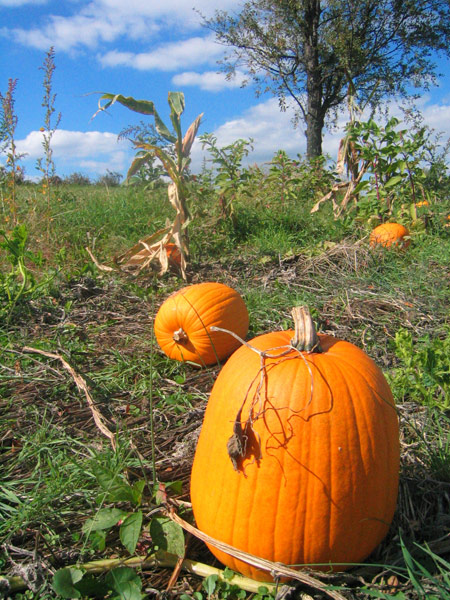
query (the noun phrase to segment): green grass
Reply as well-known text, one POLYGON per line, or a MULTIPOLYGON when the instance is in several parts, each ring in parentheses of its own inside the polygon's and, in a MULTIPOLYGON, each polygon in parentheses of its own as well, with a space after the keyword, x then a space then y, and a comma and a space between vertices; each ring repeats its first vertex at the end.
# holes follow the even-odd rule
MULTIPOLYGON (((31 553, 36 546, 53 570, 84 560, 126 554, 117 526, 87 538, 82 524, 105 506, 131 510, 123 495, 144 485, 142 497, 131 509, 151 511, 156 506, 152 480, 154 468, 169 494, 188 501, 190 463, 203 409, 220 366, 201 369, 166 359, 152 338, 152 320, 165 297, 186 283, 171 273, 160 279, 147 273, 138 278, 98 270, 84 248, 88 245, 101 263, 112 264, 113 256, 161 227, 174 215, 163 190, 152 195, 137 188, 66 187, 53 190, 50 213, 35 187, 20 188, 20 220, 28 227, 28 249, 43 256, 41 263, 25 262, 37 281, 46 284, 18 302, 12 316, 4 310, 0 324, 0 462, 3 472, 0 493, 0 535, 4 544, 0 558, 5 570, 28 555, 15 555, 17 546, 31 553), (94 404, 93 409, 61 361, 23 350, 25 346, 59 355, 83 378, 94 404), (95 413, 116 437, 116 450, 94 422, 95 413), (117 495, 105 500, 105 485, 115 486, 117 495), (106 483, 101 470, 109 473, 106 483)), ((213 195, 193 211, 194 217, 189 226, 192 253, 191 282, 214 280, 226 282, 242 294, 250 313, 250 337, 276 329, 292 327, 290 309, 297 304, 309 304, 319 329, 357 344, 373 358, 387 375, 399 406, 404 447, 401 500, 391 533, 373 561, 384 566, 373 567, 374 581, 368 579, 363 568, 348 585, 336 576, 331 583, 343 586, 349 598, 395 598, 424 597, 448 597, 450 587, 446 573, 449 549, 441 539, 448 530, 448 485, 450 481, 449 410, 449 298, 450 230, 437 221, 424 233, 417 234, 407 252, 368 249, 366 225, 351 218, 334 220, 329 206, 311 215, 314 198, 305 197, 278 207, 274 194, 268 207, 258 198, 240 199, 236 206, 236 224, 221 221, 213 195), (382 571, 399 578, 394 592, 376 578, 382 571)), ((48 575, 37 592, 18 592, 15 598, 53 598, 48 575)), ((7 254, 0 250, 0 273, 10 272, 7 254)), ((440 208, 443 215, 450 205, 447 197, 440 208)), ((153 575, 146 575, 151 588, 153 575)))

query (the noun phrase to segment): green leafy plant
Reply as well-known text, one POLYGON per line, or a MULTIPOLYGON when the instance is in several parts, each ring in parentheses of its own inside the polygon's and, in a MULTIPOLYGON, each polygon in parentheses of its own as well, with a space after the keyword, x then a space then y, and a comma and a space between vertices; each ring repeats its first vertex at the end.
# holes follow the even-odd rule
MULTIPOLYGON (((97 500, 100 507, 93 517, 87 519, 81 531, 95 552, 104 552, 107 542, 107 536, 117 530, 120 541, 131 557, 134 555, 143 535, 141 552, 148 552, 150 545, 153 551, 161 550, 178 557, 184 557, 185 540, 182 528, 166 516, 160 515, 158 507, 166 500, 168 491, 172 489, 180 491, 180 481, 164 484, 156 482, 151 487, 150 499, 145 494, 145 489, 148 483, 144 478, 131 483, 113 464, 106 464, 94 458, 91 468, 100 489, 97 500), (150 522, 145 524, 145 516, 149 512, 152 516, 150 522)), ((142 598, 142 581, 134 569, 124 566, 109 568, 107 560, 104 565, 98 564, 98 571, 104 575, 96 580, 88 570, 82 567, 66 567, 56 572, 53 581, 53 589, 65 598, 81 598, 84 593, 112 593, 111 598, 128 598, 138 600, 142 598)))
POLYGON ((107 597, 113 600, 140 600, 145 597, 142 593, 142 580, 133 568, 127 567, 117 567, 109 570, 103 578, 97 578, 91 574, 86 574, 82 569, 72 567, 59 570, 56 572, 53 580, 53 589, 63 598, 73 599, 85 597, 88 593, 90 597, 107 597))
MULTIPOLYGON (((212 574, 205 577, 202 583, 202 591, 196 591, 191 595, 181 594, 180 600, 244 600, 247 596, 246 591, 231 581, 235 576, 234 572, 227 567, 223 572, 223 577, 221 578, 216 574, 212 574)), ((260 584, 257 591, 252 593, 252 600, 272 600, 275 596, 275 588, 272 586, 268 587, 260 584)))
POLYGON ((393 342, 394 351, 401 365, 388 371, 387 376, 393 390, 394 395, 398 400, 407 398, 421 403, 446 409, 450 408, 450 328, 446 327, 444 331, 445 337, 432 337, 426 335, 414 340, 411 332, 403 328, 396 332, 393 342))
POLYGON ((291 200, 296 200, 298 193, 298 187, 301 182, 300 175, 296 169, 298 162, 291 160, 285 151, 279 150, 274 156, 272 160, 269 164, 269 171, 266 180, 269 184, 274 183, 279 189, 279 198, 282 205, 291 200))
POLYGON ((54 275, 49 275, 41 280, 41 282, 37 282, 33 274, 27 264, 31 263, 37 265, 42 265, 42 256, 34 253, 27 249, 28 234, 27 227, 23 224, 19 224, 9 233, 0 229, 0 247, 6 252, 6 258, 11 265, 11 269, 8 273, 4 274, 0 272, 0 316, 8 315, 8 321, 15 308, 22 300, 33 297, 37 291, 45 286, 50 282, 54 275))
POLYGON ((351 122, 349 132, 354 151, 360 162, 360 168, 367 176, 358 183, 353 191, 354 196, 360 195, 358 203, 358 212, 367 216, 376 215, 383 219, 391 215, 403 205, 408 204, 413 205, 420 200, 426 200, 426 174, 423 165, 427 152, 426 128, 421 128, 417 131, 406 129, 398 129, 400 120, 392 116, 383 127, 379 125, 372 118, 365 122, 357 121, 351 122))
POLYGON ((219 204, 222 215, 226 218, 231 220, 235 225, 236 218, 234 204, 239 194, 244 188, 249 176, 248 172, 242 167, 242 161, 249 153, 253 148, 253 140, 238 139, 231 144, 219 148, 217 145, 217 139, 212 133, 206 133, 199 137, 201 142, 203 149, 207 149, 212 158, 210 159, 215 167, 216 173, 214 179, 214 183, 219 200, 219 204))

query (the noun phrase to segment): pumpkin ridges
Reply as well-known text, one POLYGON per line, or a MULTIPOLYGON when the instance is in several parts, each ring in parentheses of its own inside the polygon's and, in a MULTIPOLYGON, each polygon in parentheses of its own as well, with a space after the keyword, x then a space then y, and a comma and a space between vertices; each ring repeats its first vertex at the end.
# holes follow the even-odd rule
MULTIPOLYGON (((356 410, 359 408, 353 404, 347 408, 347 413, 348 433, 355 433, 354 439, 347 438, 347 443, 339 447, 347 449, 347 458, 342 457, 342 464, 340 470, 332 465, 331 471, 334 475, 331 485, 330 493, 333 497, 333 490, 338 483, 336 480, 344 474, 341 473, 343 465, 350 465, 345 469, 347 477, 350 474, 348 488, 353 491, 353 495, 361 493, 358 484, 361 480, 361 473, 365 473, 367 462, 371 463, 375 459, 371 455, 371 440, 366 438, 362 439, 357 432, 367 430, 370 436, 371 427, 367 427, 366 411, 356 410)), ((359 529, 358 514, 354 515, 350 523, 342 523, 342 519, 339 508, 339 499, 336 498, 337 507, 331 506, 331 530, 337 532, 343 529, 352 528, 355 533, 359 529)), ((348 393, 352 396, 352 378, 346 378, 341 374, 340 364, 333 364, 335 371, 339 371, 341 379, 348 388, 348 393)), ((364 537, 361 532, 356 542, 359 547, 364 543, 364 537)), ((334 539, 330 539, 329 544, 331 548, 337 543, 334 539)), ((342 556, 346 556, 345 548, 341 548, 340 552, 342 556)), ((355 504, 358 504, 353 497, 350 501, 355 504)), ((365 496, 372 496, 366 491, 365 496)), ((342 562, 348 562, 344 558, 342 562)), ((362 550, 361 555, 366 553, 362 550)))
MULTIPOLYGON (((222 431, 220 427, 205 438, 209 456, 207 462, 203 461, 201 449, 203 430, 199 440, 200 458, 196 467, 197 453, 194 462, 192 478, 192 501, 196 518, 199 510, 198 526, 211 535, 238 547, 250 542, 240 537, 233 528, 230 532, 233 540, 217 535, 217 527, 225 532, 227 521, 231 523, 236 520, 236 528, 253 526, 255 533, 259 532, 260 545, 255 545, 243 548, 257 555, 256 549, 264 548, 264 521, 250 525, 251 515, 241 507, 239 514, 235 514, 239 498, 245 498, 244 486, 255 483, 254 495, 252 501, 256 509, 266 503, 270 504, 275 502, 274 492, 264 479, 264 469, 268 459, 264 446, 261 467, 254 482, 252 469, 256 471, 256 467, 247 462, 245 467, 246 479, 241 472, 236 474, 224 450, 217 455, 216 443, 225 448, 227 433, 222 431), (205 501, 208 505, 206 511, 198 497, 204 485, 208 489, 203 493, 207 494, 205 501), (196 478, 205 478, 210 468, 214 473, 214 481, 210 484, 207 479, 199 482, 196 478), (217 521, 210 528, 205 524, 209 519, 217 521), (216 514, 208 516, 208 507, 216 514), (216 480, 223 468, 222 478, 216 480), (222 506, 226 508, 221 516, 222 506), (201 507, 196 509, 197 502, 201 507), (200 515, 205 510, 205 516, 200 515), (213 488, 217 485, 219 490, 213 488)), ((281 512, 292 511, 294 524, 304 523, 305 538, 321 537, 325 546, 328 541, 332 541, 333 535, 342 535, 342 530, 347 535, 347 529, 357 528, 352 538, 345 534, 346 541, 340 543, 342 553, 340 560, 351 555, 346 553, 351 551, 352 540, 360 544, 364 553, 367 549, 361 540, 367 531, 377 530, 372 535, 372 542, 383 538, 387 530, 376 523, 353 523, 352 518, 347 516, 340 528, 333 524, 334 520, 343 520, 336 510, 329 521, 319 527, 317 523, 320 517, 313 517, 315 505, 322 505, 322 511, 331 510, 324 498, 323 486, 313 477, 307 477, 301 470, 293 484, 289 480, 289 487, 284 487, 283 478, 280 479, 279 495, 276 501, 283 505, 281 512), (303 482, 304 487, 300 486, 300 490, 307 488, 306 501, 306 510, 300 497, 292 497, 292 489, 297 489, 298 481, 303 482), (298 504, 303 506, 303 516, 299 511, 298 504)), ((317 457, 321 455, 313 445, 318 444, 320 450, 319 432, 325 446, 332 449, 323 457, 326 463, 329 459, 341 462, 340 472, 334 463, 329 466, 337 479, 340 473, 345 473, 348 460, 343 461, 333 447, 339 442, 339 436, 345 437, 345 432, 339 426, 339 421, 345 413, 342 403, 339 390, 334 392, 336 405, 333 412, 333 417, 337 424, 328 418, 325 409, 329 408, 325 402, 318 406, 315 398, 313 402, 305 405, 305 397, 308 398, 309 386, 307 380, 303 385, 300 403, 289 404, 291 411, 303 409, 303 412, 291 418, 301 421, 302 417, 310 420, 302 422, 297 435, 307 433, 309 425, 316 434, 311 436, 308 452, 304 447, 304 439, 296 440, 300 445, 299 454, 303 462, 310 463, 309 455, 317 457), (332 437, 333 430, 337 431, 337 439, 332 437), (319 409, 324 410, 324 415, 317 414, 319 409)), ((240 348, 229 360, 219 375, 216 385, 221 377, 222 394, 215 398, 214 387, 205 417, 205 423, 209 419, 219 424, 228 420, 230 429, 232 425, 231 419, 226 417, 227 411, 221 406, 221 402, 230 406, 230 415, 239 408, 242 398, 233 398, 233 395, 245 395, 249 381, 259 367, 260 357, 250 351, 240 348), (250 373, 247 378, 243 377, 235 369, 250 373)), ((315 375, 315 389, 317 394, 323 378, 318 373, 322 371, 325 378, 330 376, 326 368, 326 348, 339 357, 339 352, 349 351, 354 348, 356 352, 352 353, 351 362, 355 365, 360 358, 359 371, 368 371, 368 380, 374 379, 373 362, 363 352, 345 342, 329 340, 326 336, 320 342, 326 347, 323 355, 305 355, 315 375)), ((384 429, 390 429, 387 438, 392 440, 396 417, 392 399, 392 406, 386 409, 383 400, 374 396, 369 387, 357 408, 355 432, 365 426, 364 415, 365 405, 377 404, 381 409, 392 410, 391 416, 387 418, 390 424, 387 428, 384 419, 377 419, 374 428, 377 438, 383 434, 384 429)), ((355 481, 367 481, 367 477, 362 477, 360 472, 366 468, 361 464, 368 459, 370 463, 373 452, 370 447, 373 441, 368 440, 362 445, 357 436, 353 435, 351 439, 342 444, 348 455, 360 448, 361 456, 355 471, 355 477, 347 487, 356 486, 355 481)), ((277 543, 292 548, 291 552, 275 559, 291 563, 294 550, 301 544, 295 534, 295 527, 274 519, 275 540, 283 540, 277 543)), ((396 475, 395 457, 397 456, 397 449, 393 447, 377 456, 383 468, 385 459, 394 465, 390 473, 379 475, 381 480, 389 481, 390 486, 396 475)), ((321 478, 329 480, 324 483, 340 489, 326 469, 322 469, 319 459, 317 464, 307 464, 321 478)), ((220 559, 229 565, 253 576, 261 577, 260 573, 224 556, 220 554, 220 559)), ((289 341, 292 336, 280 332, 260 337, 272 340, 269 346, 278 346, 289 341)), ((373 483, 364 494, 369 507, 376 507, 376 497, 380 490, 373 483), (372 502, 371 493, 375 498, 372 502)), ((288 358, 275 367, 281 368, 286 382, 291 379, 285 374, 293 368, 295 362, 288 358)), ((269 381, 269 394, 278 395, 277 385, 283 387, 280 382, 284 378, 280 376, 273 385, 269 381)), ((392 499, 388 508, 380 507, 375 516, 386 515, 388 509, 392 512, 392 499)), ((249 343, 260 348, 266 345, 258 338, 249 343)), ((285 470, 293 459, 285 456, 285 470)), ((383 394, 390 393, 388 386, 381 389, 383 394)), ((302 360, 302 371, 308 372, 302 360)), ((304 555, 306 560, 309 551, 306 547, 304 555)), ((282 399, 281 404, 288 404, 287 399, 282 399)), ((269 546, 278 544, 269 540, 269 546)), ((296 451, 291 442, 292 454, 296 451)), ((341 375, 341 381, 345 382, 346 378, 341 375)), ((246 418, 246 412, 242 417, 243 423, 246 418)), ((349 499, 357 506, 356 500, 349 499)), ((260 426, 256 421, 255 429, 260 426)), ((266 554, 265 558, 274 559, 266 554)), ((331 492, 335 497, 335 492, 332 488, 331 492)), ((359 374, 359 381, 364 377, 359 374)), ((267 360, 269 366, 273 361, 267 360)), ((366 556, 360 556, 361 561, 366 556)), ((383 488, 380 493, 385 494, 383 488)))
POLYGON ((410 245, 410 239, 405 240, 404 237, 409 235, 408 229, 402 225, 397 223, 388 222, 377 226, 371 232, 369 240, 371 246, 380 245, 384 247, 399 246, 405 249, 410 245))
POLYGON ((237 347, 240 343, 227 334, 210 331, 211 325, 219 325, 226 326, 236 332, 241 337, 245 337, 248 331, 249 317, 244 301, 236 291, 224 284, 213 282, 206 282, 188 286, 169 296, 160 308, 155 318, 154 329, 157 340, 162 350, 171 358, 178 360, 189 360, 198 364, 212 364, 229 356, 237 347), (179 343, 173 339, 173 333, 181 329, 185 335, 179 343))

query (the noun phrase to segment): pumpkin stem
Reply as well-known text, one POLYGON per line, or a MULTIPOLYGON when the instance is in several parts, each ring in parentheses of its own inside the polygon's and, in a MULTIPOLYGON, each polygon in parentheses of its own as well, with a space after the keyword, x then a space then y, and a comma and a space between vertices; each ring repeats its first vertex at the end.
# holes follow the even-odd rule
POLYGON ((291 341, 291 346, 302 352, 305 351, 318 353, 322 352, 320 345, 320 341, 318 336, 309 310, 307 306, 299 306, 293 308, 291 312, 294 321, 295 333, 291 341))
POLYGON ((188 336, 184 330, 180 327, 180 329, 179 329, 173 333, 173 340, 178 343, 182 344, 186 344, 188 340, 188 336))

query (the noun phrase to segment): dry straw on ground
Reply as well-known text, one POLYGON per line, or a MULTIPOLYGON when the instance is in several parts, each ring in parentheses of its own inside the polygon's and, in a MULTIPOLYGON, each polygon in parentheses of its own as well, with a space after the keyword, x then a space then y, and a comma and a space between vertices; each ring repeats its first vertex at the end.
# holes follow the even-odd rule
MULTIPOLYGON (((131 390, 124 389, 113 397, 100 399, 86 377, 74 367, 62 348, 52 353, 31 351, 33 339, 57 339, 59 331, 70 324, 81 338, 90 338, 92 352, 82 360, 85 372, 103 370, 115 357, 106 349, 113 349, 123 356, 146 357, 150 347, 150 321, 158 309, 129 292, 111 279, 101 287, 92 286, 87 279, 71 284, 63 293, 74 301, 70 317, 58 308, 53 312, 36 306, 33 320, 15 325, 27 330, 28 348, 10 349, 16 357, 17 370, 11 377, 11 396, 15 400, 0 399, 0 412, 16 425, 3 435, 0 463, 6 466, 20 447, 20 440, 35 428, 28 416, 30 408, 42 415, 50 415, 54 424, 69 435, 98 447, 111 443, 110 435, 126 432, 145 466, 151 463, 149 406, 145 394, 140 400, 140 411, 135 417, 126 408, 136 402, 131 390), (70 397, 56 399, 50 392, 55 385, 65 385, 70 397)), ((352 286, 346 286, 347 294, 340 294, 338 311, 336 295, 330 292, 334 280, 338 290, 342 274, 356 273, 373 258, 363 245, 340 244, 327 247, 320 256, 297 256, 282 260, 269 271, 258 275, 251 273, 252 285, 266 291, 280 281, 294 289, 313 288, 321 308, 321 330, 364 346, 364 332, 367 327, 379 339, 377 361, 383 367, 391 365, 393 359, 384 343, 386 322, 407 325, 419 334, 428 332, 435 323, 432 315, 417 301, 375 290, 356 277, 352 286), (327 277, 327 286, 321 282, 327 277)), ((410 402, 398 406, 401 430, 402 461, 398 507, 390 533, 368 561, 376 565, 401 565, 403 560, 398 541, 400 534, 413 552, 415 542, 428 545, 432 551, 448 559, 450 552, 450 482, 431 477, 422 437, 427 428, 429 413, 424 407, 410 402)), ((153 411, 157 474, 160 481, 182 480, 184 492, 177 500, 189 501, 188 493, 191 464, 208 394, 219 369, 218 365, 207 370, 185 368, 185 381, 180 383, 168 377, 158 382, 158 395, 190 394, 191 405, 181 412, 168 405, 153 411)), ((66 542, 66 550, 50 549, 33 530, 22 532, 20 538, 11 540, 6 548, 12 562, 21 565, 22 572, 34 565, 50 576, 54 564, 73 564, 81 558, 72 548, 72 533, 81 528, 86 508, 80 495, 77 513, 72 497, 70 504, 69 527, 58 516, 58 507, 64 506, 64 499, 55 499, 55 522, 52 527, 66 542)), ((414 594, 411 585, 394 577, 389 567, 363 566, 344 574, 321 575, 305 573, 323 583, 345 586, 344 597, 357 600, 360 596, 357 590, 364 585, 385 586, 380 589, 414 594)), ((162 591, 169 583, 174 568, 158 566, 142 569, 146 588, 162 591)), ((196 575, 181 572, 171 582, 171 595, 195 590, 201 583, 196 575)), ((191 538, 185 558, 220 567, 203 544, 191 538)), ((223 280, 224 273, 209 266, 204 274, 200 268, 193 281, 216 278, 223 280)), ((16 463, 11 474, 18 480, 28 478, 27 464, 16 463)), ((302 589, 318 598, 327 598, 317 585, 302 589)), ((118 542, 110 551, 119 553, 123 550, 118 542)), ((238 277, 245 278, 247 268, 244 264, 238 277)), ((235 286, 235 280, 223 281, 235 286)))

